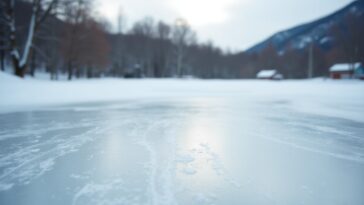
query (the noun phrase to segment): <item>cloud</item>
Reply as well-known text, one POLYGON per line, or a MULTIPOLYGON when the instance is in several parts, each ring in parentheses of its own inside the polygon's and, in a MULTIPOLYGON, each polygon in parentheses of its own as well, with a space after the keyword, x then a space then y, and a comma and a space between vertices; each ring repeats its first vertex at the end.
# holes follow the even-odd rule
POLYGON ((202 26, 214 24, 220 24, 225 22, 230 18, 229 12, 229 8, 233 6, 236 2, 236 0, 175 0, 168 2, 171 8, 176 11, 179 16, 186 19, 191 25, 198 26, 202 26))
POLYGON ((200 40, 205 41, 209 39, 213 41, 219 46, 232 48, 234 50, 238 49, 242 50, 266 38, 279 30, 286 29, 296 25, 314 20, 340 8, 353 0, 307 0, 303 1, 281 0, 175 0, 96 0, 96 10, 110 20, 113 25, 116 25, 116 19, 119 7, 122 7, 127 20, 127 24, 130 26, 136 21, 141 19, 146 16, 150 16, 157 20, 162 20, 171 24, 178 18, 183 18, 187 20, 197 32, 200 40))

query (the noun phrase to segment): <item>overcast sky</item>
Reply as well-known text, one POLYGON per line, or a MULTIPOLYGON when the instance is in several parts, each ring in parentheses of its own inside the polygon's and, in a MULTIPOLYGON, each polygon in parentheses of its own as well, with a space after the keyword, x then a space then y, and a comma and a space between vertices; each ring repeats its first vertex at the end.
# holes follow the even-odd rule
POLYGON ((211 40, 217 45, 225 49, 229 48, 234 51, 246 49, 266 38, 278 31, 310 21, 331 13, 353 1, 351 0, 96 0, 95 4, 97 11, 108 19, 111 23, 115 24, 119 7, 121 7, 126 17, 127 26, 131 26, 133 22, 146 16, 150 16, 157 20, 162 20, 172 24, 176 18, 180 17, 186 19, 197 33, 199 41, 204 41, 211 40))

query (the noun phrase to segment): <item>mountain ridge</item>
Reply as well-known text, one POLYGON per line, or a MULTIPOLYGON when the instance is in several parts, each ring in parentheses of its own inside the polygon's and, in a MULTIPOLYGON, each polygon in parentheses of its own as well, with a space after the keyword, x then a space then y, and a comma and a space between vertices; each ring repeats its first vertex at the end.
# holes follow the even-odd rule
POLYGON ((283 52, 290 46, 296 49, 304 49, 309 43, 323 41, 320 43, 324 44, 333 39, 330 35, 330 28, 334 25, 339 23, 344 20, 346 15, 351 12, 353 13, 357 12, 357 15, 360 16, 364 14, 364 0, 357 0, 352 2, 344 7, 330 14, 316 20, 312 21, 280 31, 274 34, 261 42, 256 44, 245 51, 245 52, 250 53, 258 53, 266 48, 272 44, 278 52, 283 52))

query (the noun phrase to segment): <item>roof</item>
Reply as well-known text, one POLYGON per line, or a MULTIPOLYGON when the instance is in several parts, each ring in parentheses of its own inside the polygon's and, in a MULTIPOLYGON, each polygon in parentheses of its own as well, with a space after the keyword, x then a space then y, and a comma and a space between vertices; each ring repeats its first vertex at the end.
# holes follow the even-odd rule
POLYGON ((274 76, 276 73, 277 75, 277 71, 275 70, 262 70, 257 73, 257 78, 270 78, 274 76))
MULTIPOLYGON (((333 65, 330 69, 330 72, 340 72, 349 71, 353 71, 353 69, 351 68, 353 68, 351 64, 347 63, 343 64, 337 64, 333 65)), ((360 67, 361 67, 361 63, 354 63, 354 69, 356 69, 360 67)))

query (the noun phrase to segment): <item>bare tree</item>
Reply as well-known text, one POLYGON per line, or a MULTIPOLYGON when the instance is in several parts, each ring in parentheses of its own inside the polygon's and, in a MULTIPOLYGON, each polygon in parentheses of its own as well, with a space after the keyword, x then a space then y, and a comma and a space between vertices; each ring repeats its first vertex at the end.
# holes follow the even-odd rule
POLYGON ((119 7, 117 17, 117 33, 119 34, 123 34, 125 30, 126 26, 126 18, 123 11, 122 7, 119 7))
POLYGON ((87 22, 85 32, 86 34, 82 42, 78 42, 81 44, 82 48, 80 51, 80 65, 86 68, 86 73, 88 78, 99 76, 103 69, 107 65, 110 48, 109 43, 106 38, 105 32, 100 24, 92 19, 89 19, 87 22))
POLYGON ((153 55, 153 42, 152 40, 155 36, 155 28, 154 19, 150 17, 147 17, 135 23, 132 28, 130 32, 130 34, 134 35, 134 49, 136 56, 136 65, 137 63, 141 67, 142 71, 142 75, 150 77, 154 77, 153 66, 152 67, 153 55))
POLYGON ((157 46, 155 53, 154 66, 153 64, 155 77, 161 77, 166 76, 167 72, 166 67, 167 67, 170 48, 171 47, 170 45, 171 27, 167 24, 161 21, 159 22, 158 22, 156 30, 157 46))
MULTIPOLYGON (((7 33, 8 33, 5 25, 4 24, 0 24, 0 67, 3 72, 5 69, 5 55, 6 51, 8 48, 7 41, 6 36, 7 38, 7 33)), ((0 4, 0 8, 3 8, 5 2, 1 2, 0 4)))
POLYGON ((32 0, 32 11, 28 27, 28 31, 27 36, 24 47, 23 52, 19 51, 18 39, 16 38, 16 34, 17 30, 15 22, 15 6, 16 0, 4 0, 4 9, 2 9, 1 17, 1 21, 9 28, 9 30, 10 53, 13 64, 15 76, 24 77, 30 54, 30 52, 33 42, 35 33, 37 29, 44 21, 50 14, 53 11, 59 0, 32 0))
POLYGON ((61 52, 66 63, 67 70, 68 74, 68 80, 71 80, 74 74, 79 77, 80 73, 80 60, 82 52, 82 47, 81 43, 87 33, 85 32, 87 19, 89 18, 90 1, 80 0, 73 1, 66 2, 64 9, 65 17, 65 24, 61 40, 63 42, 61 46, 61 52))
POLYGON ((184 71, 187 54, 187 47, 194 42, 195 42, 196 36, 194 32, 191 29, 187 21, 183 19, 177 19, 175 22, 173 29, 172 36, 172 41, 176 47, 175 51, 176 67, 176 72, 177 76, 181 77, 184 75, 184 71))
POLYGON ((122 76, 124 75, 126 71, 124 70, 126 66, 127 57, 126 52, 126 46, 124 40, 124 35, 126 24, 126 18, 121 7, 120 6, 118 11, 117 18, 117 29, 114 42, 113 41, 112 54, 112 63, 113 61, 112 74, 114 76, 122 76))

